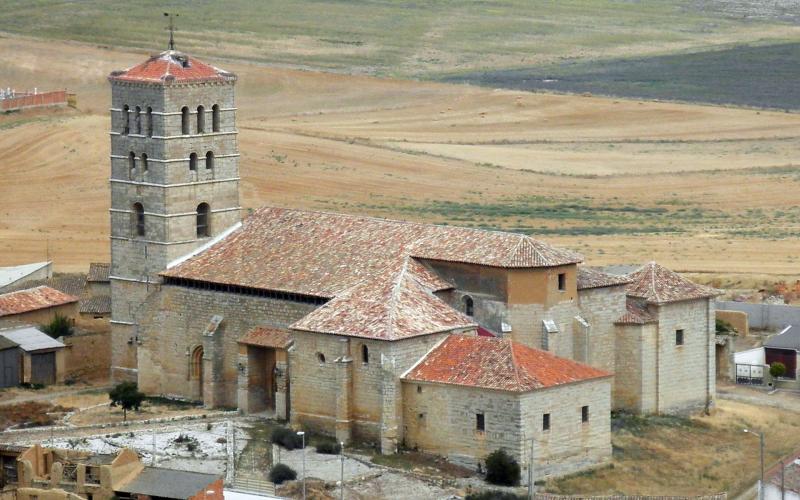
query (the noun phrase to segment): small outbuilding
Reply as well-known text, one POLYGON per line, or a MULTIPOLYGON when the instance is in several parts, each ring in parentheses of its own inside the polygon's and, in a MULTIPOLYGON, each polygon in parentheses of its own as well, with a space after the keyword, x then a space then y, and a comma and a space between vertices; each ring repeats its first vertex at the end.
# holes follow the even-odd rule
POLYGON ((21 290, 0 295, 0 320, 18 323, 43 324, 50 322, 57 314, 74 320, 78 314, 78 297, 67 294, 59 290, 46 286, 38 286, 38 287, 21 290))
POLYGON ((9 387, 22 383, 41 384, 45 385, 63 382, 65 366, 64 365, 65 345, 32 326, 25 326, 0 330, 0 376, 1 387, 9 387))
POLYGON ((782 363, 786 368, 785 378, 796 380, 797 378, 798 357, 800 357, 800 326, 791 325, 786 327, 778 334, 768 339, 763 345, 766 365, 770 366, 776 362, 782 363))

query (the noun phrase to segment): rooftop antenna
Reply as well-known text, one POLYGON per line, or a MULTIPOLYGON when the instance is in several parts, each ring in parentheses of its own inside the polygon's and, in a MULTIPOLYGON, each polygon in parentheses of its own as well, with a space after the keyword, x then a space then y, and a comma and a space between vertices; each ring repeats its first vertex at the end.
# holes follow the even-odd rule
POLYGON ((179 14, 172 14, 164 11, 164 16, 169 18, 169 25, 168 29, 170 33, 168 49, 170 50, 174 50, 174 29, 175 31, 174 22, 174 18, 179 16, 179 14))

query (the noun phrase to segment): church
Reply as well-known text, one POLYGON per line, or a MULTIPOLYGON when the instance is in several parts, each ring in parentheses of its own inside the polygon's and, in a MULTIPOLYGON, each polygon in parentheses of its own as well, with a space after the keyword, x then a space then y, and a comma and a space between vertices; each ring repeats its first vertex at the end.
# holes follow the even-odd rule
POLYGON ((235 98, 236 76, 171 48, 129 69, 111 73, 111 203, 112 379, 135 380, 144 392, 288 420, 294 426, 349 441, 372 443, 386 454, 404 447, 437 454, 476 468, 490 452, 503 447, 523 463, 531 439, 536 448, 535 477, 567 474, 611 459, 610 412, 615 408, 643 414, 689 412, 711 407, 715 393, 714 290, 697 284, 653 262, 625 275, 611 275, 583 266, 580 254, 555 247, 527 235, 268 206, 241 217, 235 98))

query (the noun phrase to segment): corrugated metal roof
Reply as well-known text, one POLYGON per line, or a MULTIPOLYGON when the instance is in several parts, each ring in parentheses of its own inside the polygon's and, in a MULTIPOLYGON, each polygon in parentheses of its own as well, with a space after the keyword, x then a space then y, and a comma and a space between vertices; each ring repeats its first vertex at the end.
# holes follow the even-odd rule
POLYGON ((63 348, 65 345, 57 340, 42 332, 36 328, 31 326, 13 328, 0 330, 0 335, 6 339, 18 344, 20 348, 27 352, 51 349, 63 348))
POLYGON ((202 473, 153 467, 145 467, 136 477, 116 489, 120 492, 179 500, 185 500, 195 495, 204 496, 206 488, 213 484, 220 476, 202 473))
POLYGON ((17 266, 7 267, 0 267, 0 289, 8 285, 24 279, 31 274, 51 264, 48 262, 40 262, 38 263, 26 264, 17 266))
POLYGON ((18 314, 41 309, 58 306, 78 301, 78 298, 64 293, 58 290, 45 286, 40 286, 35 288, 17 291, 0 295, 0 317, 18 314))
POLYGON ((800 351, 800 326, 790 325, 779 334, 769 338, 763 344, 764 347, 781 349, 792 349, 800 351))
POLYGON ((17 343, 10 340, 2 336, 0 336, 0 350, 4 350, 6 349, 20 347, 17 343))

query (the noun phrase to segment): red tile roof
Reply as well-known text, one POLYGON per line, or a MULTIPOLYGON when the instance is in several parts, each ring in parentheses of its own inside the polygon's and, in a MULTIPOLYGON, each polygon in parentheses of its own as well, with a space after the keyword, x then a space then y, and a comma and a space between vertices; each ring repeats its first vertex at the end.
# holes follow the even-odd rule
MULTIPOLYGON (((367 278, 405 261, 408 256, 424 259, 452 261, 497 267, 518 268, 549 267, 581 262, 582 256, 567 250, 558 249, 522 234, 415 223, 333 213, 265 207, 257 210, 243 222, 242 227, 208 249, 164 272, 165 276, 331 298, 367 278)), ((450 286, 444 282, 430 287, 450 286)), ((423 281, 434 279, 419 277, 423 281)))
POLYGON ((653 304, 662 304, 680 301, 714 297, 720 294, 719 290, 697 284, 654 262, 650 262, 627 276, 632 280, 626 287, 626 295, 634 297, 642 298, 653 304))
POLYGON ((24 313, 40 309, 58 306, 70 303, 77 302, 78 298, 46 286, 40 286, 38 287, 9 293, 0 295, 0 317, 24 313))
POLYGON ((474 328, 478 325, 470 318, 451 307, 433 294, 416 273, 422 267, 410 257, 394 269, 388 269, 356 285, 320 307, 292 325, 292 329, 315 332, 385 340, 395 340, 465 328, 474 328))
POLYGON ((174 83, 189 83, 215 81, 235 81, 235 75, 204 63, 195 58, 173 50, 169 50, 152 56, 146 61, 123 71, 114 71, 109 76, 109 80, 114 81, 169 84, 174 83))
POLYGON ((631 279, 626 276, 620 276, 609 274, 590 268, 579 266, 577 276, 577 287, 579 290, 623 285, 630 283, 631 279))
POLYGON ((526 392, 571 383, 612 376, 610 373, 570 360, 557 357, 547 352, 525 346, 507 339, 461 335, 455 334, 449 336, 403 376, 404 380, 458 385, 516 392, 526 392))
POLYGON ((243 337, 239 339, 238 343, 262 347, 285 349, 292 344, 292 340, 290 332, 284 328, 264 327, 256 327, 246 333, 243 337))
POLYGON ((615 323, 618 324, 644 324, 657 322, 657 318, 649 312, 644 304, 642 304, 639 300, 628 298, 626 302, 626 313, 621 316, 615 323))

